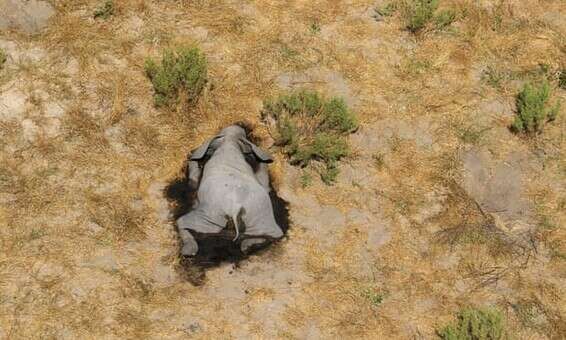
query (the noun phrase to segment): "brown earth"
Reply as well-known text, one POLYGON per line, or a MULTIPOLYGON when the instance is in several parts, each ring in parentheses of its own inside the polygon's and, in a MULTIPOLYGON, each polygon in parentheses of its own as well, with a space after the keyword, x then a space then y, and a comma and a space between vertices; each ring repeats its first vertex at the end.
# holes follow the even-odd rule
MULTIPOLYGON (((87 0, 52 0, 53 17, 46 2, 35 0, 21 21, 0 13, 0 47, 9 56, 0 74, 0 338, 259 338, 325 339, 338 338, 396 339, 430 338, 464 306, 493 306, 502 311, 510 334, 519 339, 566 339, 566 177, 564 112, 535 139, 512 134, 508 128, 514 117, 514 97, 526 81, 548 76, 555 88, 553 99, 566 99, 566 91, 555 87, 557 71, 566 67, 566 4, 560 0, 512 1, 441 0, 441 9, 454 8, 458 19, 443 31, 430 24, 419 34, 408 33, 403 13, 376 19, 374 9, 386 3, 370 1, 184 1, 116 0, 116 12, 107 19, 93 19, 93 13, 103 2, 87 0), (354 153, 341 163, 337 184, 328 187, 318 179, 303 189, 300 178, 306 171, 290 166, 274 146, 270 150, 277 158, 270 171, 276 190, 289 204, 291 227, 285 240, 236 264, 225 263, 207 270, 204 284, 193 285, 179 265, 177 236, 172 218, 175 203, 167 199, 166 188, 180 178, 187 153, 225 125, 244 118, 257 124, 255 133, 267 143, 270 130, 258 119, 263 100, 292 87, 316 88, 329 95, 341 95, 359 117, 361 127, 350 138, 354 153), (196 42, 208 57, 210 82, 195 108, 171 110, 154 108, 151 85, 144 73, 143 62, 169 46, 196 42)), ((0 0, 0 8, 12 8, 14 1, 0 0)))

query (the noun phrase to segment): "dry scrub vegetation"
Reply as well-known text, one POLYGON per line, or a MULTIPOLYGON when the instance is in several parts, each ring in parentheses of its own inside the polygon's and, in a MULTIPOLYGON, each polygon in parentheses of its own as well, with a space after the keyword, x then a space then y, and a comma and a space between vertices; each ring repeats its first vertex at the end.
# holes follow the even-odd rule
POLYGON ((176 338, 308 339, 353 338, 378 339, 498 339, 507 336, 519 339, 564 339, 566 335, 566 117, 564 105, 549 117, 549 106, 566 99, 566 3, 561 0, 411 0, 371 1, 77 0, 50 0, 57 12, 46 29, 33 37, 11 31, 0 34, 0 105, 0 121, 0 338, 176 338), (255 134, 277 158, 271 168, 274 185, 289 202, 292 222, 286 241, 237 265, 226 264, 210 270, 202 287, 187 282, 179 265, 177 237, 170 213, 175 205, 166 199, 167 186, 182 177, 186 154, 225 125, 244 119, 255 124, 255 134), (356 126, 340 136, 351 146, 331 160, 332 187, 288 164, 287 152, 277 145, 277 133, 261 119, 264 102, 295 89, 317 90, 326 98, 339 97, 357 117, 356 126), (197 46, 203 55, 192 52, 208 76, 195 93, 164 77, 159 87, 148 78, 161 77, 159 66, 165 52, 182 46, 197 46), (529 84, 549 88, 526 112, 514 105, 534 96, 529 84), (517 120, 543 121, 520 129, 517 120), (469 335, 467 325, 474 325, 484 337, 469 335), (168 96, 165 88, 183 96, 168 96))

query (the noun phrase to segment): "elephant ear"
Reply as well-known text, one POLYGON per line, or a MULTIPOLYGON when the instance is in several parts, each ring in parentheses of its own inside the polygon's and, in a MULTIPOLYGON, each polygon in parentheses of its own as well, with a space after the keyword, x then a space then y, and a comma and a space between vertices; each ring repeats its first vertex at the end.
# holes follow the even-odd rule
POLYGON ((243 146, 242 147, 242 152, 247 153, 249 153, 249 148, 251 148, 251 150, 259 160, 266 163, 270 163, 274 161, 270 154, 264 151, 260 148, 248 140, 242 137, 241 141, 243 146))
POLYGON ((218 135, 213 138, 208 140, 205 142, 199 147, 192 152, 190 159, 191 160, 195 161, 196 160, 200 160, 205 157, 209 149, 211 143, 216 139, 222 137, 222 135, 218 135))

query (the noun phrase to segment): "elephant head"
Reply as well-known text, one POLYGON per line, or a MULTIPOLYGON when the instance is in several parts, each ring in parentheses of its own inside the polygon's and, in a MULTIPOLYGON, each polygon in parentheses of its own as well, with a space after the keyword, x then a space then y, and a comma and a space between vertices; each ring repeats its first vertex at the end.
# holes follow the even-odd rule
POLYGON ((223 143, 233 143, 238 145, 243 153, 246 154, 253 153, 261 162, 270 163, 273 161, 272 157, 247 139, 246 132, 243 128, 237 125, 233 125, 223 129, 220 133, 204 143, 193 152, 190 159, 194 161, 203 159, 205 156, 209 156, 223 143))
MULTIPOLYGON (((233 146, 232 150, 239 150, 241 154, 248 156, 252 155, 253 159, 260 164, 259 171, 256 171, 256 175, 262 185, 269 187, 267 174, 265 164, 273 162, 272 156, 248 140, 246 130, 242 127, 238 125, 232 125, 221 130, 219 134, 208 140, 192 152, 189 161, 189 171, 188 175, 189 183, 189 187, 194 190, 198 187, 199 179, 202 172, 202 163, 214 155, 215 151, 225 146, 233 146)), ((226 157, 226 162, 230 158, 236 155, 231 155, 226 157)))

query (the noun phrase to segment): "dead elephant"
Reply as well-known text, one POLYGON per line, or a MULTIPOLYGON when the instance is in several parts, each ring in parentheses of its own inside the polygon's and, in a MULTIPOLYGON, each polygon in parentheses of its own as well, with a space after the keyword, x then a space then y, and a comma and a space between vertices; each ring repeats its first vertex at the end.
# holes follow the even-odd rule
POLYGON ((282 230, 275 220, 273 209, 269 196, 270 188, 267 164, 273 161, 270 155, 262 150, 247 139, 245 130, 236 124, 223 129, 218 135, 204 143, 191 154, 188 166, 188 182, 191 190, 197 190, 197 200, 194 209, 177 220, 177 226, 183 243, 182 256, 195 256, 198 250, 198 245, 195 238, 230 235, 234 242, 239 242, 242 253, 247 253, 254 248, 264 245, 283 236, 282 230), (233 232, 227 233, 231 227, 233 232))

